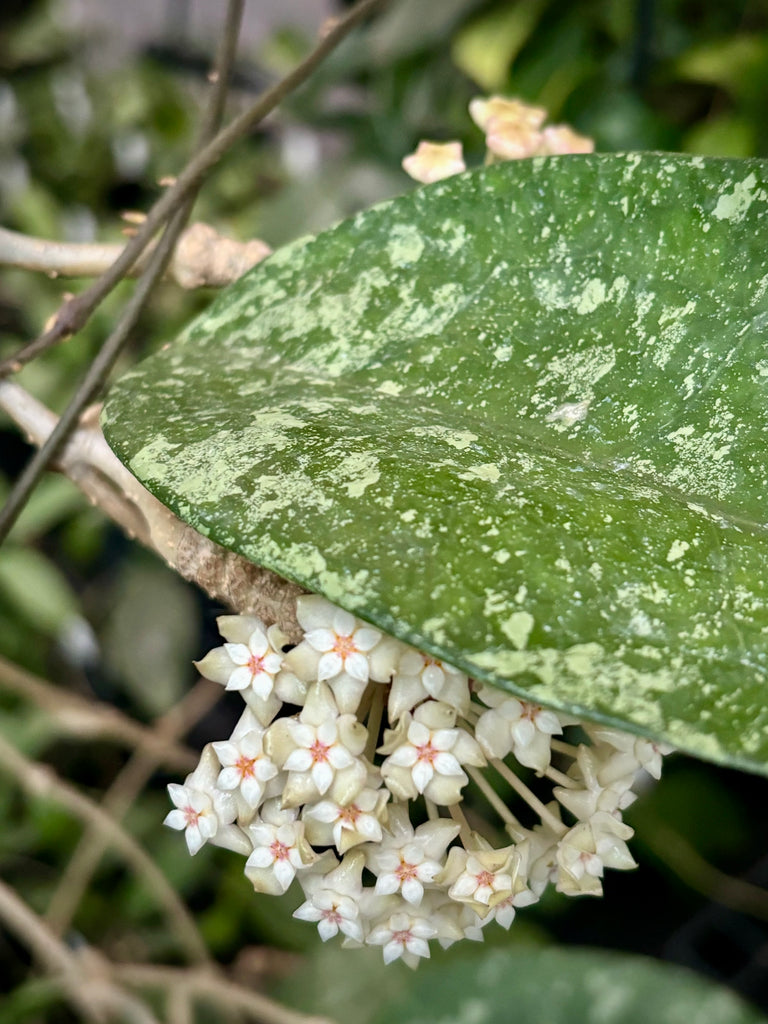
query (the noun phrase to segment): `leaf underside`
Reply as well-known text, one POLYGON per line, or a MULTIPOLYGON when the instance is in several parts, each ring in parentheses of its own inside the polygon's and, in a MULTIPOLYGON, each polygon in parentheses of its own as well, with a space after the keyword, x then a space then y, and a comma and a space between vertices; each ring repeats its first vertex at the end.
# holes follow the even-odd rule
POLYGON ((663 740, 702 757, 768 774, 768 587, 767 576, 768 434, 768 162, 632 154, 572 156, 500 164, 422 188, 280 251, 224 292, 179 341, 138 366, 114 386, 105 410, 104 431, 117 453, 152 492, 201 532, 483 680, 552 706, 663 740))

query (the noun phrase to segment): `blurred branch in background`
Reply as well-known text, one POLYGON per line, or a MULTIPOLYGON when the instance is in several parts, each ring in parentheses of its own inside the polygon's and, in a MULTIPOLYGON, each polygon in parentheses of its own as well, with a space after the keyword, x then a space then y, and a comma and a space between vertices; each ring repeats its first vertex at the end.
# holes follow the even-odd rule
POLYGON ((331 1024, 326 1018, 301 1014, 215 974, 204 968, 191 971, 180 968, 150 966, 141 964, 114 964, 90 947, 82 947, 75 953, 56 937, 45 923, 4 883, 0 880, 0 919, 21 941, 61 986, 63 995, 86 1020, 101 1024, 118 1018, 136 1024, 158 1024, 158 1019, 147 1005, 138 1000, 115 981, 144 990, 160 990, 168 994, 170 1007, 174 1006, 172 996, 182 994, 185 1009, 198 1002, 212 1004, 218 1012, 241 1011, 248 1019, 267 1024, 331 1024))
POLYGON ((185 728, 173 729, 173 735, 167 734, 159 724, 153 728, 143 726, 111 705, 86 699, 61 689, 13 664, 0 656, 0 688, 32 702, 50 716, 53 726, 64 733, 83 739, 109 739, 142 752, 157 764, 180 771, 192 771, 198 759, 196 752, 176 743, 177 738, 185 732, 185 728))
POLYGON ((201 185, 207 175, 229 149, 243 138, 287 96, 301 85, 324 60, 359 23, 388 0, 361 0, 345 16, 335 21, 307 57, 279 82, 267 91, 251 106, 237 117, 196 153, 167 190, 153 206, 134 238, 128 243, 110 269, 87 290, 69 301, 60 312, 55 323, 36 340, 0 364, 0 376, 7 376, 41 353, 79 330, 100 303, 124 277, 152 240, 156 231, 171 218, 183 200, 201 185))
POLYGON ((216 978, 205 972, 189 972, 177 968, 127 964, 115 966, 114 973, 117 978, 132 986, 144 989, 172 990, 179 987, 184 988, 195 1001, 205 1002, 212 1006, 226 1005, 241 1010, 251 1018, 270 1024, 332 1024, 327 1018, 302 1014, 285 1007, 279 1006, 263 996, 237 984, 216 978))
MULTIPOLYGON (((85 832, 69 860, 50 901, 46 918, 57 934, 64 934, 69 927, 91 880, 108 845, 107 835, 91 825, 85 832)), ((122 820, 163 759, 155 744, 151 746, 145 741, 136 750, 105 793, 101 805, 103 811, 116 821, 122 820)), ((158 744, 170 747, 210 710, 220 697, 220 690, 217 684, 201 679, 185 697, 156 722, 150 733, 158 744)), ((190 770, 198 763, 196 755, 190 770)))
POLYGON ((14 778, 28 796, 55 801, 85 824, 98 831, 114 849, 118 851, 136 874, 142 879, 164 910, 179 947, 184 949, 186 955, 193 963, 207 963, 209 959, 206 948, 199 934, 196 922, 154 861, 119 823, 95 803, 57 775, 50 767, 36 763, 21 753, 5 737, 0 737, 0 766, 14 778))
MULTIPOLYGON (((95 410, 86 416, 57 457, 55 466, 130 536, 155 552, 185 579, 195 583, 213 597, 232 607, 278 624, 291 638, 298 639, 301 633, 295 619, 295 599, 301 588, 217 545, 183 522, 144 488, 121 463, 106 444, 95 410)), ((36 446, 43 446, 55 428, 58 417, 14 382, 0 381, 0 406, 36 446)))
MULTIPOLYGON (((270 247, 258 239, 242 243, 222 236, 207 224, 197 223, 191 225, 182 232, 168 267, 167 276, 184 288, 223 287, 237 279, 271 253, 270 247)), ((0 227, 0 265, 42 272, 51 277, 94 277, 105 273, 121 254, 125 246, 119 244, 67 243, 31 237, 0 227)), ((138 276, 145 268, 150 247, 127 272, 127 276, 138 276)))
POLYGON ((17 895, 11 888, 0 881, 0 920, 27 948, 52 977, 60 982, 63 997, 71 1004, 72 1008, 82 1014, 83 1019, 101 1024, 117 1015, 124 1020, 130 1020, 138 1024, 158 1024, 157 1019, 147 1006, 139 1002, 124 991, 110 984, 105 972, 96 968, 100 958, 94 954, 90 962, 90 973, 86 969, 86 954, 84 950, 74 952, 53 935, 47 926, 17 895))
POLYGON ((681 834, 657 817, 649 828, 644 829, 639 839, 671 871, 685 884, 714 902, 737 912, 768 922, 768 891, 759 886, 727 874, 709 863, 681 834))
POLYGON ((222 47, 225 63, 213 73, 214 88, 201 135, 201 146, 172 185, 153 207, 134 239, 128 243, 112 267, 85 292, 67 302, 48 331, 39 339, 0 367, 0 375, 17 369, 35 355, 69 336, 86 322, 95 307, 127 273, 137 257, 149 244, 156 230, 168 221, 167 227, 118 322, 89 367, 76 392, 46 441, 32 458, 14 485, 0 513, 0 545, 4 540, 43 473, 75 426, 83 409, 99 392, 138 319, 155 283, 163 274, 177 239, 190 212, 194 197, 213 166, 287 95, 304 82, 320 63, 357 24, 385 0, 362 0, 344 17, 334 22, 310 55, 280 82, 206 144, 220 118, 234 47, 229 45, 237 36, 239 17, 233 19, 230 12, 242 9, 242 0, 231 0, 222 47))
MULTIPOLYGON (((163 276, 182 232, 191 213, 195 197, 204 179, 200 176, 179 192, 174 201, 169 203, 167 217, 161 220, 162 234, 140 275, 137 286, 111 331, 86 371, 62 415, 15 482, 0 513, 0 545, 7 536, 40 479, 77 424, 83 410, 100 392, 147 304, 155 285, 163 276)), ((229 0, 211 78, 213 84, 198 135, 197 153, 206 147, 217 132, 223 115, 231 69, 235 56, 245 0, 229 0)), ((96 285, 109 280, 115 267, 122 266, 129 244, 108 271, 97 280, 96 285)), ((119 281, 131 267, 132 261, 120 273, 119 281)), ((64 310, 80 298, 76 296, 65 305, 64 310)), ((53 331, 61 317, 61 312, 53 326, 53 331)), ((174 191, 171 187, 165 198, 174 191)), ((150 241, 149 236, 141 251, 150 241)))

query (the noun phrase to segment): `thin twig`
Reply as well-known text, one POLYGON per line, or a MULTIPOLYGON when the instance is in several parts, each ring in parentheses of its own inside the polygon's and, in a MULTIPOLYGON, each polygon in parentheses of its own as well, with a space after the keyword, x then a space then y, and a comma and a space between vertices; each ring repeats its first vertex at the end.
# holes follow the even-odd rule
MULTIPOLYGON (((233 282, 271 253, 270 246, 258 239, 241 242, 222 236, 208 224, 194 223, 184 230, 175 248, 166 276, 185 289, 205 287, 222 287, 233 282)), ((96 277, 105 273, 119 256, 125 246, 120 243, 69 243, 29 236, 0 227, 0 265, 41 272, 51 277, 96 277)), ((136 277, 146 268, 147 260, 154 248, 150 245, 127 272, 127 277, 136 277)))
MULTIPOLYGON (((107 836, 90 826, 85 831, 68 862, 49 903, 45 918, 59 936, 66 932, 75 916, 81 901, 108 845, 107 836)), ((101 808, 116 823, 122 820, 143 788, 157 769, 159 762, 156 752, 145 747, 137 750, 115 778, 102 799, 101 808)), ((220 686, 201 679, 172 709, 159 719, 153 731, 160 742, 171 742, 188 731, 220 698, 220 686)))
POLYGON ((12 888, 0 881, 0 920, 23 944, 46 970, 75 1010, 96 1024, 103 1024, 118 1017, 131 1024, 160 1024, 147 1006, 109 981, 102 958, 92 950, 73 952, 54 936, 43 920, 34 913, 12 888))
POLYGON ((260 994, 203 970, 191 971, 173 967, 132 964, 114 965, 114 976, 132 987, 167 990, 182 986, 191 997, 217 1005, 225 1005, 245 1011, 251 1018, 264 1024, 333 1024, 326 1018, 306 1015, 277 1003, 260 994))
POLYGON ((724 873, 704 859, 684 837, 659 819, 655 820, 637 836, 637 840, 649 848, 682 882, 714 902, 763 921, 768 921, 768 891, 751 883, 724 873))
POLYGON ((86 992, 82 991, 80 983, 80 974, 75 957, 47 926, 10 887, 0 880, 0 919, 9 931, 19 939, 49 973, 60 977, 65 994, 75 1009, 81 1012, 88 1021, 102 1022, 104 1018, 99 1007, 93 1005, 86 992))
POLYGON ((149 244, 157 231, 170 217, 181 199, 200 184, 225 153, 243 138, 287 96, 298 88, 357 25, 388 0, 363 0, 335 23, 305 59, 283 79, 264 93, 252 106, 238 116, 205 147, 198 152, 177 177, 176 181, 155 203, 134 238, 125 246, 120 256, 104 275, 86 290, 71 300, 61 309, 55 323, 37 339, 0 364, 0 378, 16 372, 37 355, 80 330, 95 309, 126 274, 149 244))
MULTIPOLYGON (((218 545, 183 522, 139 483, 111 451, 99 426, 97 410, 89 410, 56 459, 55 466, 65 475, 95 504, 130 536, 157 554, 178 574, 199 586, 212 597, 240 613, 252 614, 270 624, 276 622, 291 641, 297 642, 303 634, 295 616, 297 598, 304 590, 273 573, 218 545)), ((36 446, 42 445, 55 427, 57 417, 15 382, 0 380, 0 406, 36 446)))
MULTIPOLYGON (((6 537, 38 481, 77 425, 82 412, 101 390, 141 314, 157 281, 162 277, 189 216, 202 180, 198 179, 185 191, 180 194, 160 240, 152 253, 133 293, 115 327, 91 363, 74 395, 47 440, 32 457, 13 487, 4 507, 0 511, 0 546, 6 537)), ((214 75, 214 84, 199 133, 198 150, 203 149, 218 129, 224 108, 232 64, 234 59, 245 0, 229 0, 221 39, 218 47, 214 75)))
POLYGON ((23 790, 32 797, 52 800, 65 808, 81 821, 94 828, 119 852, 134 871, 145 883, 165 912, 179 944, 194 962, 203 963, 208 961, 208 955, 193 918, 155 862, 128 833, 96 804, 58 776, 50 767, 33 762, 0 735, 0 765, 13 775, 23 790))
POLYGON ((27 501, 33 489, 76 425, 84 408, 95 399, 131 333, 157 280, 161 277, 189 212, 187 203, 184 208, 176 213, 166 229, 117 325, 91 363, 74 395, 46 441, 31 458, 13 487, 4 507, 0 511, 0 545, 4 541, 27 501))
POLYGON ((111 705, 102 702, 92 701, 65 691, 23 669, 0 656, 0 688, 30 701, 50 716, 56 728, 80 738, 114 740, 131 748, 142 748, 155 759, 156 763, 178 771, 191 771, 197 762, 197 757, 193 751, 175 742, 174 738, 161 735, 158 731, 138 723, 111 705))

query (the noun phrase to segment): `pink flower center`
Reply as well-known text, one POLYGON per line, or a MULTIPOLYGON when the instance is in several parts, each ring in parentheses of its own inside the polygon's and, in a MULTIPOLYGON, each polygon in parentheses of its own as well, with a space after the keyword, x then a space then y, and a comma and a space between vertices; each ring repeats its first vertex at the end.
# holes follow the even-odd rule
POLYGON ((290 848, 278 840, 274 840, 270 847, 270 851, 272 854, 275 861, 289 860, 290 848))
POLYGON ((336 905, 333 905, 330 909, 323 911, 323 915, 324 919, 338 926, 342 921, 341 915, 338 911, 336 905))
POLYGON ((401 944, 405 947, 412 938, 411 930, 401 930, 392 932, 392 940, 401 944))
POLYGON ((254 776, 254 766, 256 759, 254 758, 248 758, 242 754, 235 764, 235 766, 243 780, 254 776))
POLYGON ((187 827, 193 827, 197 826, 201 813, 196 811, 190 806, 186 806, 183 810, 187 827))
POLYGON ((487 870, 484 870, 475 876, 479 888, 480 887, 485 887, 492 888, 495 877, 494 873, 487 870))
POLYGON ((350 655, 357 651, 353 636, 342 636, 335 634, 336 639, 332 649, 334 653, 338 654, 343 660, 350 655))
POLYGON ((339 815, 339 820, 344 823, 351 825, 354 825, 362 812, 360 810, 356 805, 353 804, 341 809, 339 815))
POLYGON ((431 738, 427 743, 419 746, 416 746, 417 760, 433 765, 439 751, 433 747, 431 738))
POLYGON ((323 743, 317 738, 309 749, 314 764, 328 761, 328 751, 330 750, 330 746, 323 743))
POLYGON ((416 866, 402 860, 401 861, 398 867, 395 871, 396 876, 403 882, 417 878, 417 870, 416 866))
POLYGON ((252 675, 257 675, 264 671, 264 657, 251 654, 247 666, 252 675))

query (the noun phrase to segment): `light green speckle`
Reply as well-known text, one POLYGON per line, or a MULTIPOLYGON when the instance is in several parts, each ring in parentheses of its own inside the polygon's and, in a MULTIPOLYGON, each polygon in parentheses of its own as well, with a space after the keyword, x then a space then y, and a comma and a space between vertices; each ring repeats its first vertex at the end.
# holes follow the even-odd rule
POLYGON ((412 225, 406 224, 396 224, 392 229, 387 251, 390 260, 393 265, 413 264, 419 260, 424 250, 424 241, 418 229, 412 225))
POLYGON ((377 391, 386 395, 397 396, 403 391, 403 385, 391 380, 386 380, 378 386, 377 391))
POLYGON ((525 611, 519 611, 512 614, 506 621, 501 624, 502 631, 512 643, 517 650, 522 650, 526 647, 528 639, 535 623, 533 616, 529 613, 525 611))
POLYGON ((586 285, 575 307, 578 314, 583 315, 592 312, 605 302, 606 298, 606 291, 605 284, 599 278, 593 278, 586 285))
POLYGON ((373 452, 355 452, 342 458, 330 475, 332 479, 346 487, 346 492, 349 497, 360 497, 365 492, 366 488, 377 482, 380 478, 379 459, 373 452))
POLYGON ((420 426, 411 428, 411 433, 417 436, 429 437, 443 442, 458 450, 465 450, 474 442, 478 440, 478 435, 468 430, 457 429, 441 425, 432 425, 430 426, 420 426))
POLYGON ((493 463, 489 463, 469 467, 467 471, 459 474, 459 478, 465 480, 484 480, 494 483, 498 481, 500 477, 500 472, 497 465, 493 463))
POLYGON ((756 184, 756 178, 754 173, 750 173, 744 180, 735 184, 732 192, 721 194, 713 211, 713 216, 719 220, 727 220, 732 223, 742 221, 755 198, 754 191, 756 184))
POLYGON ((675 562, 682 558, 689 549, 691 545, 686 541, 676 539, 672 544, 666 556, 667 562, 675 562))

